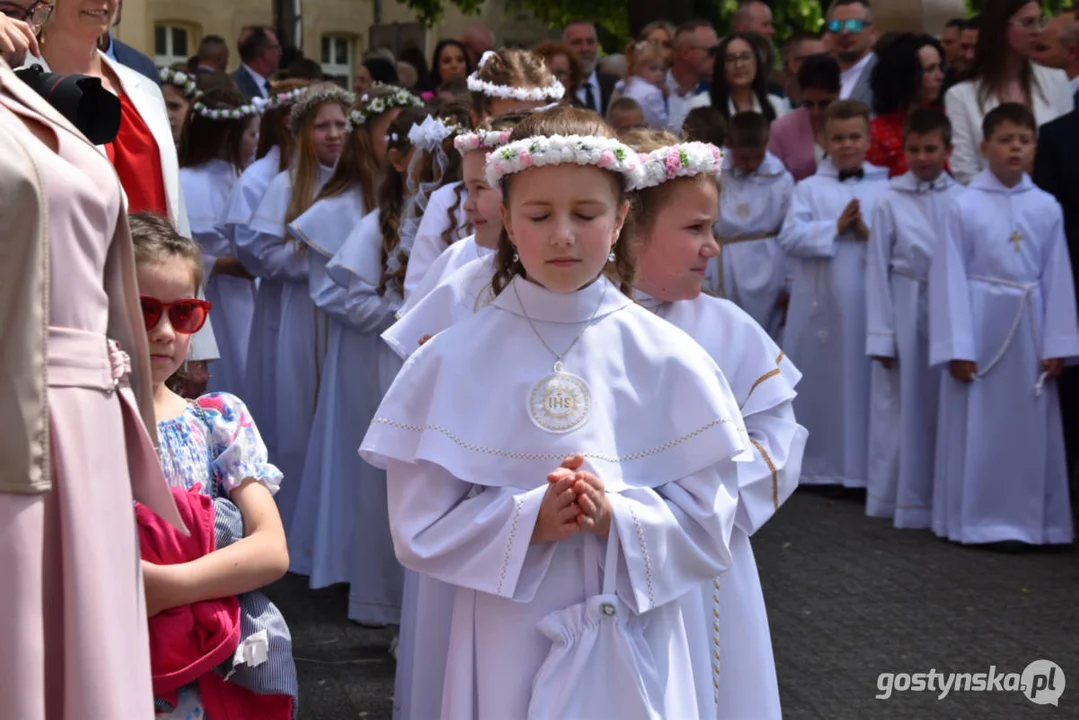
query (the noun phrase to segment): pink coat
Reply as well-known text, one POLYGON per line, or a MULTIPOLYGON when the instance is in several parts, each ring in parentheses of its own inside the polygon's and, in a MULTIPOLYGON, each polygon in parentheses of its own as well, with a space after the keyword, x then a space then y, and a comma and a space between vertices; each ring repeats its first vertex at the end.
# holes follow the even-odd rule
POLYGON ((782 161, 795 180, 799 181, 816 173, 817 164, 815 154, 815 140, 808 108, 801 107, 771 123, 769 146, 768 150, 782 161))

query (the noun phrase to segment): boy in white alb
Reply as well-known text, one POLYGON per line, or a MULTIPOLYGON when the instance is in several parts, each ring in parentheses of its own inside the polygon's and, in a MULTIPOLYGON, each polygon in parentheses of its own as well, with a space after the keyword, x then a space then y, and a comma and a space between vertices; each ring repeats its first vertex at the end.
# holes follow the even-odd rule
POLYGON ((891 188, 878 203, 869 240, 866 286, 867 322, 867 353, 898 381, 898 471, 869 476, 866 511, 868 516, 892 518, 898 528, 930 528, 933 464, 940 376, 928 367, 928 277, 934 249, 939 240, 948 209, 963 189, 944 169, 951 152, 951 125, 940 111, 922 108, 910 114, 904 133, 904 149, 910 171, 890 181, 891 188))
POLYGON ((721 256, 710 264, 709 272, 715 279, 714 287, 723 287, 722 295, 736 303, 764 328, 773 339, 779 339, 783 319, 782 299, 786 293, 787 260, 777 240, 795 188, 793 178, 779 159, 767 152, 768 122, 760 113, 744 112, 734 116, 729 124, 719 216, 714 228, 722 250, 721 256))
POLYGON ((800 483, 814 485, 836 484, 861 489, 867 485, 870 406, 870 362, 865 353, 865 265, 869 226, 878 199, 888 190, 887 170, 864 163, 869 144, 868 107, 856 101, 838 101, 828 108, 825 124, 828 157, 821 162, 815 175, 798 184, 778 242, 790 256, 793 278, 783 348, 805 376, 794 405, 797 416, 810 433, 800 483))
POLYGON ((1052 196, 1035 187, 1025 171, 1034 155, 1037 123, 1028 107, 1006 102, 985 115, 982 150, 989 167, 978 174, 949 210, 942 244, 936 251, 930 277, 930 363, 948 366, 941 393, 932 525, 935 533, 956 542, 976 544, 1018 541, 1031 544, 1071 543, 1073 534, 1063 436, 1056 383, 1066 358, 1079 355, 1079 337, 1072 273, 1064 234, 1062 208, 1052 196))

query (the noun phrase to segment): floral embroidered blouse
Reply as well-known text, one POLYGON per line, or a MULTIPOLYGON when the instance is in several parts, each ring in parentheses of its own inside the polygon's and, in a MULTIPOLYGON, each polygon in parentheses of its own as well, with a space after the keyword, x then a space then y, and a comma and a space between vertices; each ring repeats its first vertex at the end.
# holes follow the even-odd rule
MULTIPOLYGON (((245 404, 236 396, 226 393, 212 393, 201 397, 189 404, 182 414, 172 419, 157 423, 161 464, 166 480, 171 486, 189 489, 200 483, 203 494, 212 494, 216 486, 218 496, 225 497, 249 477, 261 483, 272 493, 277 493, 283 476, 277 467, 268 462, 268 452, 245 404)), ((195 683, 180 689, 178 705, 170 710, 158 703, 157 720, 205 720, 205 712, 195 683)))
POLYGON ((220 496, 226 497, 248 477, 260 482, 272 493, 277 493, 283 474, 268 461, 267 449, 245 404, 236 396, 226 393, 212 393, 198 398, 177 417, 157 424, 162 468, 167 481, 172 486, 189 489, 197 483, 202 483, 203 492, 209 495, 216 484, 220 496))

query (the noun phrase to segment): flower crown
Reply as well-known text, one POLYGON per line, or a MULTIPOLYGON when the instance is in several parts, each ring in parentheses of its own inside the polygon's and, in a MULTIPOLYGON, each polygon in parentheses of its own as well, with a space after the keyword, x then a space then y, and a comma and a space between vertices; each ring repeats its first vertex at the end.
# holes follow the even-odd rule
MULTIPOLYGON (((395 108, 424 107, 423 99, 404 89, 396 88, 392 94, 373 97, 366 93, 359 99, 365 104, 361 110, 354 110, 349 114, 346 130, 351 133, 355 128, 365 124, 372 118, 395 108)), ((375 88, 393 87, 381 83, 376 83, 375 88)))
POLYGON ((189 100, 198 97, 201 93, 198 89, 194 80, 186 73, 174 70, 167 67, 159 69, 159 77, 162 83, 174 86, 189 100))
POLYGON ((306 93, 306 88, 300 87, 293 90, 275 94, 268 98, 257 97, 252 98, 252 102, 262 113, 291 105, 302 97, 306 93))
POLYGON ((635 182, 630 185, 629 190, 641 190, 657 186, 665 182, 679 178, 696 176, 702 173, 720 179, 723 154, 721 150, 712 144, 697 142, 688 142, 661 148, 640 156, 641 170, 635 182))
POLYGON ((483 129, 461 134, 454 139, 454 145, 458 152, 463 153, 482 149, 489 150, 497 149, 507 144, 511 135, 512 130, 505 130, 497 131, 483 129))
POLYGON ((308 90, 301 99, 294 104, 290 111, 290 125, 294 134, 298 134, 304 120, 309 113, 322 104, 332 102, 347 106, 353 105, 355 101, 354 93, 335 87, 329 87, 312 91, 308 90))
POLYGON ((571 163, 583 166, 589 165, 625 175, 629 186, 636 184, 641 171, 641 162, 636 152, 616 139, 601 137, 572 135, 568 136, 555 135, 532 137, 510 143, 488 154, 485 172, 490 187, 496 187, 504 176, 522 171, 528 168, 571 163))
POLYGON ((432 116, 427 116, 422 123, 412 125, 408 135, 409 142, 414 146, 424 151, 431 152, 441 148, 444 141, 448 138, 465 130, 462 126, 456 123, 448 123, 443 119, 432 116))
POLYGON ((259 110, 255 104, 248 104, 234 108, 209 108, 200 99, 193 104, 192 109, 198 116, 212 120, 239 120, 248 117, 254 116, 259 114, 259 110))
POLYGON ((497 55, 494 51, 486 51, 481 58, 475 72, 468 76, 466 83, 470 92, 481 93, 490 98, 514 99, 524 101, 542 101, 546 99, 557 100, 561 99, 565 92, 563 85, 556 79, 552 79, 552 83, 546 87, 540 88, 527 88, 504 85, 497 85, 481 79, 479 73, 488 61, 497 55))

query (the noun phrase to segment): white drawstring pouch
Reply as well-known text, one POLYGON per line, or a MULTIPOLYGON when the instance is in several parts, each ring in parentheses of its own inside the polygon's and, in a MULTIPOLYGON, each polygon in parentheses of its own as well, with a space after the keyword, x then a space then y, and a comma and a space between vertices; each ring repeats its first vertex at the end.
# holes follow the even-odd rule
POLYGON ((552 641, 552 647, 534 679, 527 720, 664 720, 665 685, 643 631, 646 620, 632 612, 615 593, 619 548, 616 527, 612 522, 607 542, 602 593, 599 586, 598 537, 586 536, 583 550, 586 601, 545 616, 536 627, 552 641))

